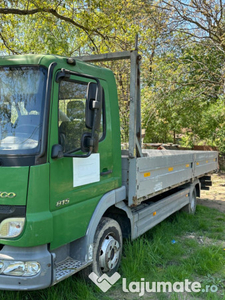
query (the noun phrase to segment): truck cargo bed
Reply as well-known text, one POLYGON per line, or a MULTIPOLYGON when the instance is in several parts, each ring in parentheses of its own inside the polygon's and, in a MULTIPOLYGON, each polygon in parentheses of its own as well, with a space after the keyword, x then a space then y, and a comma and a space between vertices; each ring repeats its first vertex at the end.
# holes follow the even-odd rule
POLYGON ((122 152, 122 175, 123 185, 126 185, 128 206, 137 205, 143 201, 163 192, 181 185, 203 176, 209 173, 217 170, 218 164, 218 152, 214 151, 192 151, 170 150, 150 150, 142 149, 143 157, 133 158, 129 158, 125 151, 122 152), (129 165, 131 170, 129 173, 129 165))

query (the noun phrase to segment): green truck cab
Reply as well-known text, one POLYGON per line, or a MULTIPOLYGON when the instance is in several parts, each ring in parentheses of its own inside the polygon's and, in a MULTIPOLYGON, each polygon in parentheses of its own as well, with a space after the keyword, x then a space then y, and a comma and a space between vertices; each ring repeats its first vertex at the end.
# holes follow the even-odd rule
MULTIPOLYGON (((51 252, 69 243, 84 238, 91 218, 100 199, 108 192, 121 187, 121 162, 118 107, 115 81, 111 71, 88 65, 78 60, 70 62, 67 58, 52 56, 29 55, 21 56, 2 57, 0 61, 1 86, 0 97, 1 108, 0 115, 1 120, 0 169, 1 184, 0 203, 0 278, 0 288, 12 289, 35 288, 42 288, 48 286, 52 283, 51 272, 54 256, 51 252), (95 93, 100 93, 96 89, 97 84, 96 79, 104 92, 96 98, 100 105, 95 110, 91 106, 95 100, 95 93), (92 153, 88 154, 91 142, 95 142, 92 153), (95 130, 92 138, 92 127, 97 126, 96 121, 100 130, 95 130), (92 120, 95 112, 100 115, 100 119, 92 120), (86 117, 96 124, 85 124, 86 117), (85 99, 89 89, 90 97, 89 102, 85 99), (42 254, 44 262, 39 262, 42 254), (40 284, 36 277, 41 277, 40 284), (115 101, 109 101, 110 96, 115 101)), ((84 257, 82 263, 88 263, 89 259, 84 257)))
MULTIPOLYGON (((194 213, 196 202, 196 195, 200 194, 200 180, 206 182, 206 174, 217 168, 217 153, 200 154, 192 153, 172 155, 168 152, 169 157, 142 153, 138 138, 132 138, 130 143, 134 145, 127 153, 121 153, 119 114, 116 84, 112 71, 86 63, 78 59, 47 55, 4 56, 0 60, 0 220, 0 289, 13 290, 42 289, 50 286, 85 268, 90 272, 94 271, 98 276, 104 273, 110 276, 117 270, 121 259, 122 245, 122 237, 130 236, 135 238, 180 208, 185 207, 194 213), (162 161, 166 171, 161 175, 157 170, 162 170, 162 161), (141 183, 144 192, 138 197, 141 183), (154 188, 151 192, 145 189, 150 185, 154 188), (197 166, 201 167, 203 171, 197 172, 197 166), (185 166, 180 166, 184 159, 185 166), (174 178, 174 183, 167 179, 174 178), (164 192, 163 197, 156 197, 164 192), (159 212, 163 208, 164 213, 159 212)), ((134 52, 126 53, 125 58, 134 57, 135 70, 133 92, 138 97, 137 86, 138 54, 134 52)), ((135 120, 138 110, 130 109, 135 121, 131 120, 130 131, 135 137, 140 129, 140 116, 135 120)))

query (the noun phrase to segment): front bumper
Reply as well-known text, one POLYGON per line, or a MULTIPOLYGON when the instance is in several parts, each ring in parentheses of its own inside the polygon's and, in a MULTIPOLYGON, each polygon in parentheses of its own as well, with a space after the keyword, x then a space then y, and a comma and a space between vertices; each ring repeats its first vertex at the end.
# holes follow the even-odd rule
POLYGON ((0 260, 19 261, 36 261, 40 264, 41 268, 40 272, 36 275, 28 277, 19 276, 5 275, 0 274, 0 290, 34 290, 43 289, 49 287, 52 283, 52 257, 51 253, 47 250, 47 244, 42 246, 26 248, 22 248, 9 246, 4 246, 0 252, 0 260))

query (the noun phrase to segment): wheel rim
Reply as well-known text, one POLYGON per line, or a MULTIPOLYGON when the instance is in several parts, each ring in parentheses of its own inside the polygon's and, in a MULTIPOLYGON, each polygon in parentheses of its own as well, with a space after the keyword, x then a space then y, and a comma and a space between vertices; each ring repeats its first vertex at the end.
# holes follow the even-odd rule
POLYGON ((99 258, 100 266, 103 272, 106 272, 111 270, 115 268, 119 260, 120 254, 120 247, 119 242, 110 235, 108 235, 103 242, 101 246, 99 258))

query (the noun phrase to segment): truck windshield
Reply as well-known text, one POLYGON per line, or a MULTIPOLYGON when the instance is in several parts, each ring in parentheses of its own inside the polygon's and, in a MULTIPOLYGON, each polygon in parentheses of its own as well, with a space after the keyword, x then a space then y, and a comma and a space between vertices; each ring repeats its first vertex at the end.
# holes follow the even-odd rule
POLYGON ((19 154, 23 155, 30 154, 34 154, 38 152, 40 147, 43 118, 43 108, 44 104, 47 70, 42 67, 1 67, 0 70, 0 154, 19 154))

